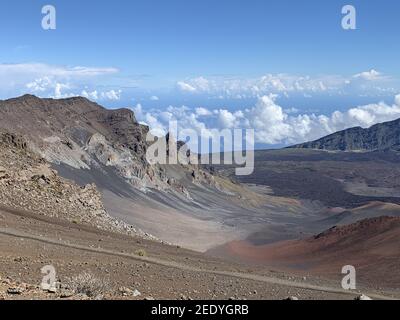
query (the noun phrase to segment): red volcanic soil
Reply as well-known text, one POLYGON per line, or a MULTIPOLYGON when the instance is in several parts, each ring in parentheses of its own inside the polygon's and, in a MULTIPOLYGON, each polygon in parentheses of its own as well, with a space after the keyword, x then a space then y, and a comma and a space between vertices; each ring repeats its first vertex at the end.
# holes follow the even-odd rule
POLYGON ((210 253, 221 255, 250 263, 285 269, 300 270, 323 275, 340 275, 342 267, 346 265, 352 265, 357 269, 358 278, 366 282, 378 284, 390 288, 400 288, 400 217, 379 217, 361 221, 350 225, 332 228, 314 237, 302 240, 285 241, 269 245, 256 246, 246 241, 237 241, 229 243, 222 247, 215 249, 210 253))

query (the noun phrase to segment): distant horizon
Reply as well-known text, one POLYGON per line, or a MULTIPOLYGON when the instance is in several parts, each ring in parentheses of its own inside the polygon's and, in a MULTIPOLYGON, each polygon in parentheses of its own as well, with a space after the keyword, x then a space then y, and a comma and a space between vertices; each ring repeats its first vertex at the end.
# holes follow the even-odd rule
MULTIPOLYGON (((280 145, 265 147, 255 145, 254 151, 273 151, 286 149, 290 149, 290 148, 300 144, 317 141, 324 138, 337 133, 351 129, 361 128, 362 129, 368 129, 379 124, 395 121, 400 119, 400 115, 398 118, 389 121, 385 121, 377 123, 367 127, 358 126, 350 127, 332 133, 324 136, 319 137, 313 140, 302 141, 298 143, 296 143, 289 145, 280 145)), ((6 99, 0 101, 5 101, 22 98, 28 96, 40 99, 59 100, 66 100, 80 98, 98 104, 99 106, 109 110, 117 110, 114 108, 109 108, 96 101, 92 100, 89 98, 82 96, 76 96, 57 98, 52 97, 46 98, 42 98, 34 94, 26 93, 19 96, 13 97, 6 99)), ((136 115, 134 111, 128 106, 117 108, 118 109, 126 109, 130 110, 136 115)), ((250 151, 254 149, 244 149, 240 150, 232 151, 235 152, 241 152, 250 151)), ((326 151, 321 149, 317 149, 321 151, 326 151)), ((202 153, 198 153, 196 154, 202 155, 202 153)), ((151 127, 149 127, 149 128, 151 132, 151 127)), ((221 152, 222 155, 225 152, 221 152)), ((211 155, 214 153, 208 153, 211 155)), ((140 123, 144 125, 149 125, 140 123)))

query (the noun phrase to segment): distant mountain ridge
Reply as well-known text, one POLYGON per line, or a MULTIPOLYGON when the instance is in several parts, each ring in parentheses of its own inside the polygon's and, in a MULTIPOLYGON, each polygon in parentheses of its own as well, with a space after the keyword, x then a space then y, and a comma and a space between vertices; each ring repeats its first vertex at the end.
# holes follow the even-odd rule
POLYGON ((377 124, 365 129, 360 127, 356 127, 340 131, 317 140, 288 147, 291 148, 313 149, 336 151, 385 151, 389 150, 396 151, 400 151, 400 119, 396 120, 377 124))

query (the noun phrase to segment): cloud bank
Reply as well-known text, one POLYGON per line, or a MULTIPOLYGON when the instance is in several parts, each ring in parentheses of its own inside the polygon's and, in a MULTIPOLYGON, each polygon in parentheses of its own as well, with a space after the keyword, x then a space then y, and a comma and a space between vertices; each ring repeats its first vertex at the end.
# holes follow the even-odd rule
POLYGON ((176 87, 179 92, 186 94, 202 94, 209 95, 223 99, 224 98, 238 99, 259 97, 268 94, 279 94, 287 96, 294 94, 301 94, 310 98, 314 94, 326 93, 327 94, 339 94, 350 93, 354 94, 372 93, 377 94, 395 90, 387 85, 391 83, 391 78, 374 69, 370 70, 349 76, 336 75, 312 76, 301 76, 286 74, 267 74, 261 77, 253 78, 229 77, 197 77, 177 82, 176 87))
POLYGON ((71 67, 50 65, 41 63, 21 63, 19 64, 0 64, 0 93, 9 96, 14 96, 20 94, 30 93, 35 94, 41 97, 62 98, 81 95, 94 100, 119 100, 121 95, 121 91, 117 89, 113 89, 101 91, 95 89, 89 90, 88 86, 95 86, 99 79, 119 73, 118 69, 110 67, 102 68, 78 66, 71 67))
POLYGON ((259 97, 256 104, 250 108, 233 112, 226 109, 218 109, 210 110, 201 107, 193 109, 185 106, 179 107, 170 106, 165 111, 153 110, 149 112, 145 112, 140 104, 134 110, 139 120, 149 125, 155 135, 164 135, 168 130, 168 121, 177 121, 180 129, 194 129, 200 134, 212 129, 255 129, 255 143, 272 145, 281 144, 287 145, 317 139, 323 136, 348 128, 358 126, 366 128, 378 123, 400 118, 400 95, 396 96, 392 105, 387 104, 383 102, 354 107, 344 112, 336 111, 328 115, 304 114, 293 115, 292 110, 286 110, 276 103, 276 94, 259 97))

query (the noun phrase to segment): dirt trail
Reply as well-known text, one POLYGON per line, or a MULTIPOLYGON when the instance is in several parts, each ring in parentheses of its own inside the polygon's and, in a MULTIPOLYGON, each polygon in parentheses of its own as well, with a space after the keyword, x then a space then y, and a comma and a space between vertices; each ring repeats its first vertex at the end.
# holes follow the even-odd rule
MULTIPOLYGON (((14 230, 9 230, 4 228, 0 228, 0 234, 12 237, 21 238, 28 240, 38 241, 43 243, 84 251, 122 257, 165 267, 168 267, 186 271, 224 276, 267 283, 277 285, 310 290, 328 293, 334 293, 352 296, 358 296, 360 293, 328 287, 314 285, 292 281, 252 274, 247 274, 239 272, 235 272, 203 269, 183 264, 151 257, 142 257, 137 255, 125 253, 99 248, 94 248, 76 244, 67 243, 52 239, 31 235, 14 230)), ((366 293, 369 297, 376 299, 382 299, 391 300, 396 298, 387 296, 374 294, 375 293, 366 293)))

